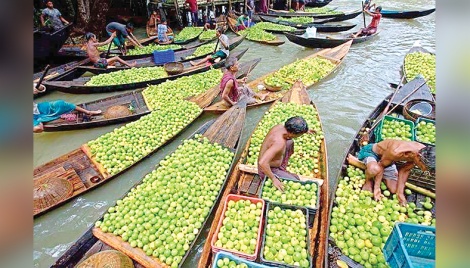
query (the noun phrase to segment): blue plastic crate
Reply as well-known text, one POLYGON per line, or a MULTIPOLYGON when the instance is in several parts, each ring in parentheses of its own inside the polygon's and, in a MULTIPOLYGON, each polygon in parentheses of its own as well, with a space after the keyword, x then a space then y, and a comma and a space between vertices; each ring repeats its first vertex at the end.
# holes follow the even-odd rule
POLYGON ((174 51, 172 50, 166 50, 158 51, 160 50, 157 50, 153 51, 153 59, 156 65, 157 64, 164 64, 168 62, 174 62, 175 60, 174 51))
POLYGON ((399 222, 395 224, 391 234, 388 238, 383 249, 384 257, 391 268, 426 268, 435 267, 435 227, 413 224, 399 222))
POLYGON ((238 264, 244 263, 245 264, 250 268, 269 268, 272 266, 268 266, 253 262, 246 260, 242 258, 238 257, 226 252, 221 251, 216 254, 214 259, 212 263, 212 268, 217 268, 217 261, 220 259, 227 258, 234 261, 238 264))

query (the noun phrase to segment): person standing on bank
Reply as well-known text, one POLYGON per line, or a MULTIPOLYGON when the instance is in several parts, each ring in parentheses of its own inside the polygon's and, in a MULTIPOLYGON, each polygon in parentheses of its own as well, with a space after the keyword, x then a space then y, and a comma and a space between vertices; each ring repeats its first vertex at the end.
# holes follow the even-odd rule
POLYGON ((114 37, 113 42, 120 49, 124 56, 125 54, 126 56, 127 51, 125 43, 125 39, 127 38, 135 45, 133 46, 141 48, 143 47, 135 37, 133 33, 134 28, 131 22, 125 25, 117 22, 110 22, 106 27, 106 31, 110 37, 114 32, 116 33, 116 37, 114 37))
POLYGON ((52 28, 56 31, 64 27, 64 24, 68 26, 69 22, 63 18, 61 12, 54 8, 53 3, 52 1, 48 1, 46 2, 46 6, 45 10, 44 8, 40 17, 41 25, 46 28, 45 17, 51 22, 51 24, 52 28))
POLYGON ((189 8, 191 16, 192 26, 197 26, 198 20, 198 9, 197 0, 185 0, 185 3, 189 8))

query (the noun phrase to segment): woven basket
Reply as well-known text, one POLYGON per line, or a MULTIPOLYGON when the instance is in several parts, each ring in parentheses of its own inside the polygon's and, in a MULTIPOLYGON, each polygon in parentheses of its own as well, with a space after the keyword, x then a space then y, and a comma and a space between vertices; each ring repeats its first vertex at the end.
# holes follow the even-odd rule
POLYGON ((264 85, 267 90, 273 92, 277 92, 282 90, 282 86, 274 86, 270 85, 265 82, 264 81, 264 85))
POLYGON ((121 105, 116 105, 114 106, 108 107, 104 113, 104 117, 107 119, 117 118, 127 116, 132 114, 128 107, 121 105))
POLYGON ((73 185, 69 181, 60 178, 52 177, 38 180, 34 182, 33 196, 34 202, 34 211, 40 211, 50 207, 69 197, 73 194, 73 185))
POLYGON ((165 71, 170 75, 174 75, 182 73, 184 69, 184 65, 182 63, 178 62, 168 62, 170 63, 165 63, 164 66, 165 71))
POLYGON ((122 253, 118 251, 114 250, 107 250, 105 251, 99 252, 91 256, 82 262, 77 265, 76 268, 133 268, 134 266, 132 261, 129 257, 122 253))
POLYGON ((415 99, 417 100, 412 100, 408 102, 404 105, 403 112, 405 119, 415 122, 419 117, 427 118, 428 119, 435 120, 435 103, 431 101, 423 99, 415 99), (415 113, 410 110, 412 106, 416 104, 421 102, 428 103, 431 105, 432 109, 430 114, 426 115, 422 115, 415 113))

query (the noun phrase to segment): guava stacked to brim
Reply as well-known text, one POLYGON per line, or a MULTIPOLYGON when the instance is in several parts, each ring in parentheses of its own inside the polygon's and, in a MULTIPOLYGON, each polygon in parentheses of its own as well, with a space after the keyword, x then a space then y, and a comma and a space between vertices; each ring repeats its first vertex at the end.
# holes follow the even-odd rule
POLYGON ((312 57, 314 58, 301 59, 294 62, 290 64, 284 66, 274 73, 269 75, 264 81, 266 84, 277 87, 280 86, 285 90, 289 89, 296 81, 300 79, 306 85, 311 85, 315 83, 324 77, 332 71, 336 67, 331 61, 318 57, 312 57))
POLYGON ((176 35, 174 41, 183 41, 188 40, 194 38, 200 34, 203 30, 203 28, 201 27, 184 27, 183 30, 176 35))
POLYGON ((314 22, 314 18, 312 17, 306 17, 300 16, 302 17, 295 17, 289 18, 279 17, 278 19, 282 21, 285 21, 295 23, 301 24, 312 23, 314 22))
POLYGON ((303 206, 311 208, 317 208, 317 186, 315 183, 311 184, 302 184, 299 182, 281 180, 284 184, 284 192, 277 190, 273 185, 272 180, 267 179, 263 186, 262 193, 262 198, 267 200, 290 205, 303 206))
POLYGON ((200 40, 208 40, 212 39, 216 37, 216 30, 205 30, 207 31, 203 31, 199 37, 200 40))
POLYGON ((91 77, 91 79, 84 85, 89 86, 103 86, 124 84, 135 83, 146 81, 149 81, 161 78, 167 77, 168 75, 163 67, 143 67, 139 68, 134 68, 96 75, 91 77))
POLYGON ((232 152, 218 144, 210 143, 207 138, 197 135, 194 139, 185 140, 175 152, 165 157, 154 171, 145 176, 141 184, 133 188, 122 200, 118 200, 115 206, 109 208, 102 220, 94 224, 104 232, 111 233, 122 238, 132 246, 142 249, 148 256, 152 256, 171 267, 177 267, 201 228, 215 201, 229 169, 233 156, 232 152))
POLYGON ((413 135, 411 126, 402 121, 384 119, 383 122, 382 130, 381 131, 383 140, 388 139, 395 139, 400 140, 411 141, 413 135))
POLYGON ((409 81, 413 80, 415 77, 421 74, 425 79, 428 79, 427 84, 430 88, 431 92, 435 94, 436 90, 436 56, 432 54, 428 53, 418 52, 413 52, 415 53, 410 53, 406 55, 405 60, 405 65, 406 79, 409 81))
POLYGON ((297 266, 298 267, 311 267, 308 259, 307 240, 306 217, 301 210, 282 209, 276 206, 268 211, 268 223, 267 221, 265 244, 263 254, 263 258, 269 261, 284 263, 297 266))
POLYGON ((148 154, 159 147, 174 136, 200 115, 202 109, 195 103, 183 99, 203 92, 218 84, 222 76, 222 72, 217 69, 206 72, 169 81, 163 83, 155 86, 151 86, 143 91, 144 96, 152 113, 102 136, 89 142, 88 145, 91 149, 92 154, 96 161, 101 164, 110 175, 114 175, 135 163, 148 154))
POLYGON ((251 255, 255 253, 258 238, 259 229, 259 225, 262 215, 262 209, 263 205, 262 202, 253 203, 249 200, 242 200, 236 201, 230 200, 227 205, 227 209, 225 212, 225 216, 223 220, 223 224, 219 231, 215 245, 220 248, 237 251, 251 255))
POLYGON ((431 144, 435 144, 435 133, 436 129, 434 124, 430 122, 421 121, 417 124, 416 129, 416 139, 417 141, 426 143, 431 144))
POLYGON ((316 109, 311 105, 302 105, 291 103, 287 103, 277 102, 275 106, 266 113, 257 127, 251 138, 248 156, 247 160, 247 164, 257 166, 258 157, 262 142, 271 128, 279 124, 284 125, 285 121, 291 117, 296 116, 301 116, 307 121, 309 129, 313 129, 316 134, 305 134, 295 139, 294 144, 294 151, 288 163, 287 170, 296 174, 317 177, 321 174, 320 169, 320 152, 321 144, 324 138, 323 133, 316 109))
POLYGON ((156 44, 150 44, 148 45, 141 47, 143 48, 137 47, 138 48, 129 49, 127 55, 138 55, 151 54, 156 50, 160 51, 165 50, 175 50, 180 49, 183 47, 181 45, 175 44, 160 45, 156 44))
POLYGON ((294 31, 297 29, 294 27, 282 25, 277 24, 269 22, 258 22, 251 28, 258 28, 264 30, 270 30, 283 31, 287 31, 289 32, 294 31))
POLYGON ((246 39, 254 41, 271 41, 276 39, 276 36, 271 33, 265 31, 259 28, 253 27, 237 32, 241 35, 246 35, 246 39))
MULTIPOLYGON (((422 203, 422 208, 418 209, 415 203, 409 203, 405 206, 400 206, 395 195, 392 196, 383 182, 381 186, 382 193, 385 197, 379 202, 373 200, 373 196, 371 192, 360 190, 365 180, 365 175, 363 170, 348 165, 347 172, 347 176, 340 179, 336 192, 335 203, 331 214, 330 229, 330 235, 334 240, 343 253, 366 267, 387 267, 382 251, 384 245, 394 226, 396 221, 427 225, 435 225, 435 220, 431 211, 429 211, 433 206, 431 199, 427 197, 422 203)), ((405 194, 410 195, 412 190, 406 189, 405 194)))
POLYGON ((193 53, 193 54, 185 58, 188 59, 189 59, 204 55, 207 55, 213 53, 215 49, 216 44, 212 43, 210 43, 198 47, 193 53))

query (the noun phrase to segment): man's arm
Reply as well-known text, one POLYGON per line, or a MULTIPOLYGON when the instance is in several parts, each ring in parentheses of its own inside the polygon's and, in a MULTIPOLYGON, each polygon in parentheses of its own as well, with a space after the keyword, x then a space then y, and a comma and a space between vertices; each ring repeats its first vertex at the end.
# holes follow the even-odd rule
POLYGON ((44 14, 41 14, 40 17, 41 24, 44 28, 45 27, 44 14))
POLYGON ((371 16, 374 16, 375 14, 366 9, 364 9, 364 12, 371 16))
POLYGON ((226 84, 222 94, 222 99, 223 99, 227 102, 232 106, 236 104, 236 102, 234 102, 230 99, 229 95, 230 91, 233 86, 233 80, 229 80, 226 84))
POLYGON ((228 49, 229 48, 228 44, 223 41, 222 34, 219 38, 220 42, 225 49, 228 49))
POLYGON ((130 34, 128 36, 132 43, 137 47, 143 47, 135 37, 132 33, 128 33, 130 34))
POLYGON ((60 17, 59 16, 60 20, 66 24, 68 24, 70 23, 61 16, 60 17))
POLYGON ((273 181, 273 185, 279 190, 282 192, 284 191, 284 185, 280 181, 274 174, 271 169, 270 164, 271 160, 280 152, 284 149, 283 145, 278 143, 275 143, 262 154, 264 155, 260 155, 258 161, 258 165, 260 170, 265 174, 273 181))
POLYGON ((113 39, 114 38, 116 37, 116 32, 113 32, 111 35, 106 41, 102 42, 93 43, 94 46, 99 47, 110 43, 113 39))

